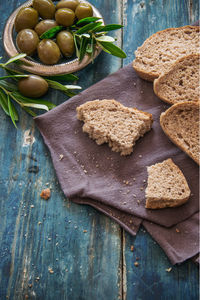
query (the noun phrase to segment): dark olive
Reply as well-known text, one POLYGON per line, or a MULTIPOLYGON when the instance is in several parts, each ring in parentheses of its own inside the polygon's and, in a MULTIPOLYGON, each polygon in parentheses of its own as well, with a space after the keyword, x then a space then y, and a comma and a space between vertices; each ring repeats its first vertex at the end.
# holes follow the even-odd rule
POLYGON ((58 25, 56 21, 55 20, 51 20, 48 19, 44 20, 43 20, 39 22, 36 26, 34 30, 35 30, 38 35, 39 36, 40 36, 46 31, 58 25))
POLYGON ((17 46, 21 52, 28 54, 26 55, 31 55, 36 51, 39 41, 38 35, 37 34, 34 30, 30 29, 22 29, 18 34, 16 40, 17 46))
POLYGON ((53 19, 55 14, 55 6, 51 0, 33 0, 33 8, 37 10, 40 16, 44 19, 53 19))
POLYGON ((17 15, 15 19, 15 24, 14 22, 15 28, 15 30, 18 32, 22 30, 23 29, 27 29, 27 28, 31 29, 35 27, 38 22, 39 15, 38 14, 37 10, 34 9, 30 7, 26 7, 21 9, 20 10, 17 15))
POLYGON ((74 23, 75 15, 74 11, 70 10, 72 9, 65 8, 61 8, 56 11, 55 16, 56 22, 60 25, 66 26, 66 27, 70 26, 74 23))
POLYGON ((44 95, 48 90, 48 82, 41 77, 36 75, 30 75, 29 77, 25 78, 19 80, 18 84, 18 88, 21 94, 27 97, 38 98, 44 95))
POLYGON ((56 9, 64 8, 68 8, 74 11, 75 11, 76 7, 79 5, 79 1, 77 0, 62 0, 58 2, 56 6, 56 9))
POLYGON ((62 53, 65 57, 71 57, 74 52, 75 48, 73 36, 70 32, 66 31, 63 31, 59 32, 56 38, 56 41, 62 53))
POLYGON ((56 43, 53 41, 49 39, 43 39, 39 44, 37 48, 38 55, 42 63, 43 62, 44 64, 51 65, 56 64, 59 60, 61 55, 60 50, 56 43))
POLYGON ((86 3, 80 3, 77 7, 75 11, 75 14, 76 16, 79 20, 84 18, 93 16, 93 11, 92 6, 86 3))

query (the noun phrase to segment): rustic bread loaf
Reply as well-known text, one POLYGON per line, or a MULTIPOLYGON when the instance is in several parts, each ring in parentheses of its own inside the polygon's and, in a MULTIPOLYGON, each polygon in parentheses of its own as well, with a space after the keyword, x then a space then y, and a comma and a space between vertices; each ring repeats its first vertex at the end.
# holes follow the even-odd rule
POLYGON ((173 142, 190 156, 195 162, 199 164, 199 102, 190 102, 186 101, 188 102, 183 102, 172 105, 169 109, 162 113, 160 117, 160 123, 162 128, 165 133, 173 142))
POLYGON ((158 77, 158 79, 154 80, 154 91, 157 96, 162 100, 168 103, 173 104, 183 101, 199 101, 200 96, 199 77, 199 62, 200 54, 191 54, 191 55, 183 57, 174 63, 167 72, 158 77))
POLYGON ((190 194, 190 190, 188 186, 187 182, 183 174, 176 164, 172 160, 172 159, 168 159, 160 163, 157 163, 154 165, 147 167, 148 175, 148 184, 145 192, 146 200, 146 208, 155 209, 170 207, 174 207, 179 206, 185 203, 189 198, 190 194))
POLYGON ((158 78, 161 74, 166 72, 173 63, 178 59, 184 56, 194 53, 199 53, 199 26, 183 26, 185 27, 173 28, 169 28, 158 32, 149 37, 143 44, 143 45, 136 50, 135 55, 135 59, 133 62, 133 67, 140 77, 147 80, 152 81, 156 78, 158 78))
POLYGON ((152 115, 148 113, 139 110, 135 108, 129 108, 124 106, 118 102, 114 100, 109 100, 105 99, 103 100, 99 100, 89 101, 77 107, 77 118, 83 122, 84 120, 83 131, 88 133, 90 137, 95 140, 98 145, 100 145, 104 143, 108 143, 112 150, 116 152, 120 152, 121 155, 129 155, 133 151, 133 147, 136 141, 148 131, 150 130, 153 122, 152 115))

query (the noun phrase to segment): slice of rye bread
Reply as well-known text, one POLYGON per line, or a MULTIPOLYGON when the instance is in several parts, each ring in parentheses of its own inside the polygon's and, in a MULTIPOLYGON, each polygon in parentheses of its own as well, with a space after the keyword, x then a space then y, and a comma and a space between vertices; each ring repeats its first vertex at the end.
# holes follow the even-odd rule
POLYGON ((78 107, 77 108, 77 118, 82 121, 84 121, 83 132, 87 132, 91 138, 95 140, 98 145, 100 145, 107 142, 113 151, 118 152, 122 155, 129 155, 133 151, 133 147, 136 141, 148 131, 151 129, 153 121, 152 114, 141 111, 135 108, 126 107, 121 104, 113 99, 109 100, 106 99, 102 100, 97 100, 89 101, 78 107))
POLYGON ((146 201, 146 208, 153 209, 157 209, 169 207, 174 207, 179 206, 185 203, 189 198, 190 194, 190 190, 186 180, 182 172, 174 162, 170 158, 160 163, 157 163, 154 165, 147 167, 148 175, 148 183, 147 187, 145 191, 146 201))
POLYGON ((200 97, 199 76, 199 64, 200 54, 192 54, 188 56, 185 56, 175 62, 170 68, 168 72, 164 73, 155 80, 153 85, 155 94, 162 100, 170 104, 174 104, 183 101, 199 101, 200 97))
POLYGON ((149 37, 135 52, 135 59, 133 62, 133 67, 140 77, 147 80, 152 81, 157 78, 163 73, 165 73, 174 62, 178 59, 184 56, 194 53, 199 53, 199 26, 183 26, 185 27, 173 28, 169 28, 158 32, 149 37))
POLYGON ((160 123, 163 130, 168 137, 180 148, 184 151, 199 165, 199 102, 191 102, 185 101, 187 102, 182 102, 172 105, 171 107, 161 114, 160 119, 160 123))

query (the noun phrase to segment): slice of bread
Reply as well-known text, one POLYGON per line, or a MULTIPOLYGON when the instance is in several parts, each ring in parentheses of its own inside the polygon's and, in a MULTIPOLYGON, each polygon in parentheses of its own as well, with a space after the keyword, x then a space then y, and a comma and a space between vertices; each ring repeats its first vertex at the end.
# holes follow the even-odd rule
POLYGON ((133 62, 133 67, 140 77, 147 80, 152 81, 157 78, 163 73, 165 73, 174 62, 178 59, 184 56, 195 53, 199 53, 199 26, 183 26, 185 27, 173 28, 169 28, 158 32, 149 37, 135 52, 135 59, 133 62))
POLYGON ((183 101, 199 101, 200 97, 199 76, 199 62, 200 54, 191 54, 191 55, 183 57, 174 63, 171 67, 168 72, 164 73, 155 80, 154 81, 154 91, 157 96, 162 100, 170 104, 174 104, 183 101))
POLYGON ((199 164, 199 102, 182 102, 173 105, 167 110, 161 114, 160 119, 160 123, 162 128, 165 133, 173 142, 190 156, 195 162, 199 164))
POLYGON ((188 186, 187 182, 183 174, 176 164, 175 165, 171 158, 170 158, 160 163, 157 163, 154 165, 147 167, 148 175, 148 183, 147 187, 145 191, 146 201, 146 208, 153 209, 157 209, 169 207, 174 207, 179 206, 185 203, 189 198, 190 194, 190 190, 188 186))
POLYGON ((83 132, 87 132, 91 138, 95 140, 98 145, 100 145, 104 143, 108 143, 112 150, 116 152, 120 152, 121 155, 129 155, 133 151, 133 147, 136 141, 148 131, 151 129, 153 120, 150 113, 143 112, 135 108, 129 108, 124 106, 118 102, 113 99, 109 100, 105 99, 103 100, 99 100, 89 101, 78 107, 77 108, 77 118, 85 123, 83 126, 83 132))

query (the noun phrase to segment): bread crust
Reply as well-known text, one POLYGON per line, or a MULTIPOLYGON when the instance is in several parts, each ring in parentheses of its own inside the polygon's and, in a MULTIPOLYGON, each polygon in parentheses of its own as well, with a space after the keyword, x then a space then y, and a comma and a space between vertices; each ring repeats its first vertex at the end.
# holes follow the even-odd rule
POLYGON ((153 72, 149 72, 145 71, 138 66, 137 65, 137 51, 139 50, 147 44, 158 35, 162 34, 169 31, 175 30, 180 31, 178 30, 191 29, 196 29, 197 33, 198 32, 200 31, 199 26, 195 26, 187 25, 186 26, 175 28, 168 28, 161 31, 159 31, 155 33, 145 40, 143 44, 135 51, 136 57, 133 61, 133 63, 132 65, 134 69, 138 75, 140 77, 148 81, 154 81, 154 79, 158 78, 160 74, 160 73, 153 72))
MULTIPOLYGON (((175 104, 171 99, 171 101, 167 98, 166 98, 164 94, 160 92, 160 84, 161 84, 163 80, 169 76, 178 68, 180 64, 186 60, 188 60, 192 58, 196 58, 198 59, 200 58, 200 54, 196 53, 198 54, 192 54, 182 57, 175 62, 166 73, 162 73, 158 78, 154 80, 153 85, 154 93, 163 101, 172 105, 175 104)), ((199 96, 196 100, 191 100, 194 101, 198 101, 200 100, 199 96)))
MULTIPOLYGON (((195 111, 197 108, 198 112, 200 108, 200 103, 198 102, 190 101, 192 102, 185 101, 183 102, 177 103, 171 106, 171 107, 161 114, 160 119, 160 124, 164 132, 173 143, 175 144, 183 151, 187 154, 198 164, 200 163, 199 158, 196 158, 196 157, 190 150, 186 149, 183 145, 178 139, 174 139, 174 138, 171 134, 171 133, 166 126, 165 121, 166 123, 166 119, 174 110, 178 109, 182 109, 183 111, 185 107, 192 107, 195 111)), ((176 130, 176 128, 173 129, 176 130)))

